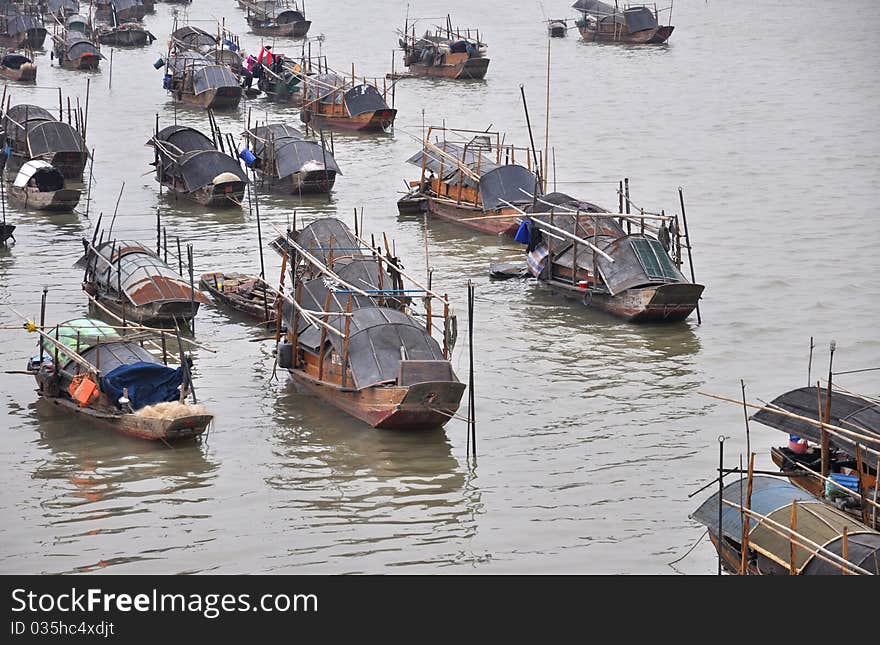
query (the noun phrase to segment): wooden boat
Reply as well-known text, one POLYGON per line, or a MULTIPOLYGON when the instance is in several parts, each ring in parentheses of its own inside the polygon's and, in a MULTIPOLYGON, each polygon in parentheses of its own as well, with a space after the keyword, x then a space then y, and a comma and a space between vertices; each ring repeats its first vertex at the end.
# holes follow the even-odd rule
POLYGON ((211 302, 208 297, 173 269, 148 247, 136 241, 106 241, 93 244, 84 239, 85 254, 73 266, 84 270, 83 290, 93 299, 93 307, 100 311, 99 304, 125 320, 144 324, 155 323, 172 324, 190 321, 197 313, 200 305, 211 302))
POLYGON ((0 14, 0 46, 9 48, 34 50, 43 48, 46 37, 48 33, 40 19, 36 16, 23 13, 16 5, 7 5, 0 14))
POLYGON ((174 101, 213 110, 234 109, 238 107, 242 96, 242 89, 238 80, 228 66, 217 64, 202 54, 189 50, 172 53, 165 63, 167 70, 162 84, 170 93, 174 101))
POLYGON ((33 82, 36 80, 37 66, 30 57, 18 52, 8 51, 0 59, 0 76, 10 80, 24 82, 33 82))
POLYGON ((280 57, 276 55, 274 63, 271 67, 261 63, 255 63, 252 77, 257 77, 257 88, 274 101, 301 106, 303 98, 302 87, 303 75, 301 65, 286 57, 280 57))
POLYGON ((732 573, 755 575, 832 575, 867 573, 880 576, 880 533, 857 521, 841 511, 816 500, 812 496, 788 482, 775 477, 754 475, 751 482, 751 496, 748 500, 749 481, 745 479, 731 483, 708 498, 690 517, 707 527, 710 538, 719 554, 724 569, 732 573), (744 524, 747 528, 747 550, 743 572, 744 524), (748 521, 743 521, 743 512, 748 513, 748 521))
POLYGON ((357 80, 353 67, 351 78, 345 78, 340 74, 330 69, 324 64, 319 64, 320 72, 310 72, 314 67, 311 59, 305 59, 301 67, 307 72, 303 80, 303 100, 300 116, 302 122, 317 130, 327 127, 358 131, 388 131, 393 124, 397 111, 387 105, 387 88, 379 89, 376 81, 357 80))
POLYGON ((271 189, 293 194, 327 193, 333 188, 337 174, 342 174, 331 151, 321 144, 304 138, 301 132, 291 125, 283 124, 259 125, 245 132, 246 141, 254 157, 251 167, 256 171, 263 183, 271 189))
MULTIPOLYGON (((204 407, 185 403, 188 393, 192 393, 188 363, 176 369, 167 366, 167 354, 164 361, 143 347, 145 334, 136 330, 112 327, 100 320, 86 318, 67 321, 41 333, 37 356, 28 361, 27 369, 35 378, 40 396, 67 413, 80 416, 131 437, 168 442, 196 437, 205 431, 214 417, 204 407)), ((31 322, 27 329, 38 330, 31 322)))
POLYGON ((157 38, 140 22, 124 22, 120 24, 99 24, 93 27, 92 33, 95 39, 101 44, 122 47, 134 47, 150 45, 157 38))
POLYGON ((201 275, 200 288, 211 295, 215 301, 224 306, 267 325, 275 325, 276 317, 276 294, 261 277, 238 273, 210 272, 201 275))
POLYGON ((90 30, 90 23, 86 18, 80 15, 74 15, 68 17, 65 23, 65 28, 59 33, 54 33, 52 37, 54 42, 54 56, 60 66, 67 69, 82 70, 93 70, 98 68, 100 61, 104 56, 100 53, 99 46, 88 37, 90 30))
POLYGON ((80 198, 80 190, 65 187, 65 181, 62 173, 46 161, 40 160, 32 160, 24 164, 18 172, 14 180, 8 187, 8 194, 11 201, 16 202, 25 208, 37 210, 69 212, 75 208, 80 198))
POLYGON ((178 195, 205 206, 241 208, 248 181, 238 159, 218 150, 211 139, 196 129, 185 126, 172 125, 162 129, 146 143, 155 149, 154 165, 157 181, 178 195))
POLYGON ((488 45, 481 40, 479 30, 470 28, 453 28, 448 15, 446 26, 435 26, 433 30, 426 30, 423 36, 416 37, 416 24, 406 26, 400 33, 399 43, 404 55, 404 65, 408 70, 407 76, 434 77, 456 79, 482 79, 486 75, 490 60, 485 56, 488 45))
POLYGON ((598 0, 578 0, 571 6, 581 13, 581 17, 576 23, 582 38, 586 41, 631 44, 660 44, 666 42, 675 28, 671 25, 663 26, 659 25, 659 16, 655 6, 654 11, 646 5, 636 4, 620 8, 616 1, 614 6, 598 0))
POLYGON ((309 30, 312 21, 307 20, 304 13, 296 4, 269 2, 252 2, 245 0, 238 4, 247 11, 246 20, 252 32, 257 35, 277 37, 293 37, 297 38, 305 36, 309 30))
POLYGON ((408 163, 421 167, 420 180, 410 182, 411 192, 397 204, 408 209, 414 200, 424 198, 424 208, 429 215, 461 224, 473 230, 494 235, 516 235, 520 221, 520 213, 516 207, 533 203, 530 195, 541 188, 541 182, 532 169, 528 150, 504 144, 500 133, 455 129, 438 128, 431 126, 423 142, 421 150, 408 159, 408 163), (442 133, 443 140, 435 144, 432 140, 433 133, 442 133), (526 166, 516 164, 517 153, 526 160, 526 166))
POLYGON ((371 249, 336 218, 322 218, 299 231, 293 230, 275 240, 272 246, 289 257, 295 297, 284 296, 285 340, 277 347, 278 365, 287 370, 299 388, 375 428, 415 430, 443 426, 458 408, 465 386, 457 380, 450 362, 453 322, 444 299, 443 349, 432 337, 430 303, 426 312, 427 323, 418 322, 408 312, 410 304, 409 293, 424 293, 429 304, 437 295, 430 291, 403 289, 403 277, 389 251, 384 255, 377 249, 371 249))
POLYGON ((120 24, 127 22, 137 22, 142 21, 148 12, 148 8, 142 0, 97 0, 94 5, 94 15, 96 20, 114 21, 120 24))
POLYGON ((176 26, 175 22, 175 27, 172 31, 171 37, 172 49, 179 51, 189 50, 204 54, 219 47, 220 43, 216 36, 196 26, 188 25, 176 26))
POLYGON ((11 173, 16 172, 25 163, 33 159, 42 159, 61 171, 65 179, 82 181, 84 168, 89 156, 84 139, 79 130, 70 124, 58 120, 44 108, 30 104, 17 104, 5 111, 1 120, 4 142, 10 151, 6 163, 6 170, 11 173))
POLYGON ((540 283, 563 295, 631 322, 679 322, 688 317, 696 308, 705 286, 687 281, 681 271, 682 260, 681 253, 682 243, 674 217, 662 215, 652 216, 612 213, 591 203, 578 200, 561 193, 552 193, 535 199, 534 205, 527 207, 516 239, 527 245, 527 265, 540 283), (676 260, 670 256, 669 250, 677 251, 676 260), (633 223, 638 231, 631 232, 633 223))
POLYGON ((789 391, 777 397, 766 407, 753 415, 753 420, 789 434, 789 445, 771 448, 771 458, 792 483, 816 498, 831 503, 867 524, 880 528, 880 510, 875 514, 873 504, 859 501, 858 493, 868 500, 874 500, 874 492, 877 486, 877 465, 880 454, 880 405, 870 399, 832 390, 830 400, 826 389, 819 390, 815 387, 804 387, 789 391), (819 424, 821 410, 821 421, 835 427, 856 432, 865 439, 855 440, 851 436, 832 431, 828 435, 828 455, 825 473, 822 464, 822 434, 819 424), (771 407, 802 417, 798 419, 774 412, 771 407))

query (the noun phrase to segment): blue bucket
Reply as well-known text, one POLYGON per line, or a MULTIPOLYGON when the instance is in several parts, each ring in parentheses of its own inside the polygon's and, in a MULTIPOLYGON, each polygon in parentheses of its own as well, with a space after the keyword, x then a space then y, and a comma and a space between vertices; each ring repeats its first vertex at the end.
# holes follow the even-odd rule
POLYGON ((247 166, 251 167, 256 160, 255 156, 249 149, 245 148, 241 150, 239 155, 241 159, 243 159, 247 166))

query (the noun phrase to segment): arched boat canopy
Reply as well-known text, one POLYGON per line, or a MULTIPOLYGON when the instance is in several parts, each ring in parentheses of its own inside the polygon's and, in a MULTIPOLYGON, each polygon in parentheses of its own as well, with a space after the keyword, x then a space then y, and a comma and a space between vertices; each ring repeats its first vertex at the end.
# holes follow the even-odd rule
POLYGON ((236 176, 242 182, 247 183, 248 179, 237 160, 215 149, 197 150, 180 155, 177 161, 180 173, 188 191, 194 191, 214 183, 216 178, 226 173, 230 173, 236 176))
POLYGON ((516 164, 500 165, 481 174, 479 188, 483 210, 487 211, 506 207, 505 201, 514 204, 531 204, 533 200, 525 193, 534 194, 540 194, 541 187, 536 175, 526 168, 516 164))
POLYGON ((285 10, 280 12, 275 16, 274 21, 277 24, 286 24, 305 21, 304 15, 300 11, 294 10, 285 10))
POLYGON ((346 107, 351 117, 366 113, 390 109, 382 95, 373 85, 362 84, 354 87, 345 92, 344 98, 346 107))
POLYGON ((19 53, 15 52, 5 54, 0 61, 0 65, 1 65, 10 69, 20 69, 22 65, 34 62, 29 57, 19 53))
POLYGON ((217 38, 208 32, 200 28, 188 25, 176 29, 171 36, 173 40, 178 42, 182 46, 197 49, 204 47, 214 47, 218 45, 217 38))
POLYGON ((231 87, 240 88, 238 80, 226 65, 209 65, 196 69, 193 75, 193 85, 194 93, 198 95, 205 92, 221 88, 231 87))
POLYGON ((87 154, 84 142, 79 132, 72 126, 66 123, 52 120, 54 121, 42 121, 28 128, 27 135, 27 142, 31 157, 35 157, 45 154, 62 152, 87 154))
POLYGON ((287 137, 273 140, 274 148, 275 173, 278 178, 283 178, 299 172, 317 171, 326 170, 342 174, 331 152, 324 149, 315 142, 287 137))
MULTIPOLYGON (((179 125, 172 125, 162 129, 155 137, 158 141, 168 143, 179 151, 184 152, 199 150, 215 150, 214 142, 204 134, 192 127, 179 125)), ((154 139, 151 138, 147 145, 154 145, 154 139)))
POLYGON ((77 35, 74 33, 68 33, 65 43, 68 58, 72 59, 77 59, 85 57, 92 57, 105 58, 98 50, 95 44, 88 39, 77 35))
POLYGON ((44 160, 37 159, 26 162, 20 169, 14 181, 14 186, 20 188, 25 188, 33 177, 40 191, 46 192, 58 190, 64 188, 64 178, 62 173, 56 168, 44 160))
MULTIPOLYGON (((102 320, 87 318, 75 318, 59 324, 46 332, 50 337, 55 338, 57 328, 57 340, 66 347, 75 352, 79 349, 80 354, 98 343, 113 342, 122 339, 118 332, 102 320)), ((40 337, 39 345, 45 355, 54 355, 54 345, 40 337)), ((63 356, 64 360, 59 362, 63 365, 72 360, 69 355, 64 354, 63 350, 59 350, 59 357, 63 356)))
POLYGON ((75 14, 68 17, 65 21, 65 25, 69 33, 70 32, 74 32, 85 33, 88 23, 88 19, 80 14, 75 14))
POLYGON ((673 283, 689 283, 674 263, 658 240, 642 235, 634 234, 616 238, 601 249, 614 259, 613 263, 601 255, 597 257, 597 265, 606 286, 613 296, 633 287, 673 283))

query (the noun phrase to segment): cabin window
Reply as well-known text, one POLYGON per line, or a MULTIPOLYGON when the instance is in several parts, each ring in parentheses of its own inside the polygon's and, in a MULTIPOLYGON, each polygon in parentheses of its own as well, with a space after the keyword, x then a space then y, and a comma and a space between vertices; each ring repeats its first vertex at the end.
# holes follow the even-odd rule
POLYGON ((631 244, 647 276, 652 279, 668 281, 682 281, 683 277, 659 242, 649 238, 632 238, 631 244))

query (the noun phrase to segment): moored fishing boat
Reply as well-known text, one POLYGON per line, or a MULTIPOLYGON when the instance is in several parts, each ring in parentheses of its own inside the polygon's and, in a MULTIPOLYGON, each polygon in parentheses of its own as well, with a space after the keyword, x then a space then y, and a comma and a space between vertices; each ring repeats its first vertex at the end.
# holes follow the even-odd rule
POLYGON ((138 329, 110 326, 100 320, 85 318, 70 320, 49 329, 41 329, 29 321, 25 328, 40 333, 37 355, 28 361, 27 369, 35 378, 40 396, 67 413, 82 417, 132 437, 152 440, 171 441, 194 438, 205 431, 213 417, 203 406, 185 403, 188 394, 193 394, 188 362, 175 369, 167 366, 167 353, 162 360, 142 346, 149 335, 138 329))
POLYGON ((60 171, 66 179, 82 181, 84 168, 89 156, 81 130, 83 123, 77 123, 77 127, 56 119, 47 109, 31 104, 17 104, 4 111, 1 121, 4 141, 8 154, 5 164, 7 172, 16 172, 26 162, 33 159, 41 159, 49 163, 60 171))
POLYGON ((0 10, 0 46, 18 49, 26 49, 31 50, 43 48, 48 32, 39 17, 24 13, 15 4, 8 4, 0 10))
POLYGON ((79 14, 67 17, 64 29, 59 33, 53 33, 52 37, 54 42, 54 56, 60 66, 66 69, 83 70, 93 70, 99 68, 100 60, 105 57, 100 53, 99 46, 88 37, 90 30, 89 21, 79 14))
POLYGON ((163 86, 171 95, 174 101, 213 110, 234 109, 238 107, 242 96, 242 88, 239 81, 227 65, 215 63, 204 55, 194 51, 186 50, 171 53, 165 61, 166 71, 163 81, 163 86))
POLYGON ((58 18, 62 21, 71 15, 78 14, 80 11, 80 6, 78 0, 48 0, 45 4, 46 14, 54 16, 58 18))
POLYGON ((6 51, 0 59, 0 75, 9 80, 25 82, 31 82, 36 80, 37 66, 30 57, 22 53, 13 51, 6 51))
POLYGON ((555 38, 566 37, 568 28, 566 19, 551 19, 546 21, 549 36, 555 38))
POLYGON ((262 182, 271 189, 293 194, 327 193, 333 188, 337 174, 342 174, 331 151, 322 144, 304 138, 301 132, 291 125, 284 124, 256 125, 244 133, 248 146, 254 157, 250 165, 256 171, 262 182))
POLYGON ((429 215, 457 223, 483 233, 514 236, 518 229, 521 217, 517 207, 533 203, 530 194, 542 191, 542 183, 531 167, 531 159, 527 150, 504 144, 500 133, 496 132, 440 128, 431 126, 422 143, 422 149, 406 161, 422 169, 419 180, 408 182, 412 190, 398 202, 399 207, 408 212, 414 203, 423 200, 424 208, 429 215), (526 158, 526 166, 516 164, 516 154, 526 158), (431 142, 433 133, 443 134, 443 141, 431 142))
POLYGON ((125 22, 118 22, 111 20, 110 24, 96 24, 92 29, 92 35, 99 43, 119 47, 133 47, 150 45, 156 38, 142 23, 133 21, 125 22))
POLYGON ((880 533, 857 521, 839 510, 814 499, 811 495, 787 482, 775 477, 755 475, 750 478, 730 483, 707 499, 690 517, 707 527, 710 539, 718 552, 723 568, 732 573, 753 575, 824 575, 859 574, 880 575, 880 533))
POLYGON ((456 377, 449 360, 454 342, 454 318, 450 315, 448 301, 427 289, 404 289, 401 265, 387 247, 384 255, 364 242, 338 219, 326 218, 315 221, 299 231, 291 230, 274 241, 273 246, 290 261, 290 272, 294 286, 294 296, 280 297, 286 331, 277 352, 279 366, 287 370, 299 388, 375 428, 415 430, 442 426, 455 414, 465 387, 456 377), (439 298, 443 307, 443 348, 432 336, 431 301, 439 298), (410 292, 425 296, 425 323, 412 317, 410 292))
POLYGON ((226 307, 265 324, 274 325, 276 320, 276 294, 261 277, 234 272, 224 272, 216 271, 203 274, 200 279, 200 288, 211 295, 216 301, 226 307))
POLYGON ((357 78, 352 67, 351 77, 345 77, 329 68, 319 58, 316 65, 312 59, 304 58, 302 66, 306 74, 303 80, 303 100, 300 116, 301 120, 314 129, 329 127, 366 132, 371 131, 386 131, 393 126, 397 111, 387 105, 387 88, 379 89, 377 82, 357 78))
POLYGON ((403 31, 399 33, 399 43, 404 55, 403 64, 408 69, 407 76, 434 77, 456 79, 482 79, 486 75, 490 60, 485 56, 488 45, 481 40, 479 29, 452 27, 449 15, 445 26, 435 26, 432 32, 429 28, 422 36, 416 36, 416 23, 406 24, 403 31))
POLYGON ((8 185, 8 194, 11 201, 19 204, 27 209, 68 212, 73 210, 79 202, 81 190, 66 187, 63 175, 59 170, 44 160, 32 160, 25 163, 19 170, 13 182, 8 185))
POLYGON ((561 193, 552 193, 534 199, 534 205, 526 207, 516 239, 526 245, 528 269, 540 283, 565 296, 582 302, 584 306, 598 309, 632 322, 677 322, 686 319, 696 308, 705 286, 687 281, 681 271, 681 237, 674 216, 612 213, 591 203, 578 200, 561 193), (678 249, 676 259, 671 258, 669 252, 678 249))
POLYGON ((582 38, 586 41, 631 44, 658 44, 665 43, 671 35, 674 29, 672 25, 660 26, 658 11, 642 4, 628 5, 621 8, 616 1, 614 6, 598 0, 578 0, 571 6, 581 13, 581 17, 576 23, 582 38))
POLYGON ((105 241, 94 244, 84 238, 84 254, 74 266, 84 270, 83 289, 89 297, 93 309, 100 313, 102 306, 124 320, 147 324, 155 322, 177 326, 182 322, 189 322, 197 313, 200 305, 211 302, 207 296, 172 268, 147 246, 135 241, 105 241))
POLYGON ((306 19, 304 11, 296 3, 262 2, 252 2, 248 0, 244 0, 238 4, 247 11, 246 20, 252 32, 256 35, 278 37, 302 37, 306 35, 312 22, 306 19))
POLYGON ((155 149, 154 165, 157 181, 179 195, 205 206, 226 207, 241 207, 245 189, 249 181, 237 158, 218 150, 212 140, 194 128, 175 125, 161 129, 146 143, 155 149))
POLYGON ((97 0, 94 5, 94 15, 96 20, 114 21, 119 24, 127 22, 137 22, 142 20, 148 12, 148 8, 142 0, 97 0))

